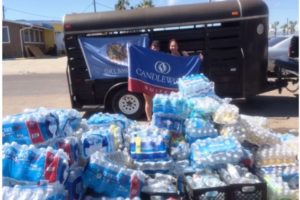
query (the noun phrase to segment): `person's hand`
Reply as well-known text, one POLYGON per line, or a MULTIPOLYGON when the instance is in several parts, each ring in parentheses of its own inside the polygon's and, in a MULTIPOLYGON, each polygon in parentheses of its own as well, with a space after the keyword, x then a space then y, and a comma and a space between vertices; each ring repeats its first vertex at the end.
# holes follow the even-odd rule
POLYGON ((186 51, 182 51, 182 55, 185 56, 189 56, 189 55, 186 51))
POLYGON ((199 56, 201 60, 202 61, 204 57, 202 53, 199 53, 199 56))

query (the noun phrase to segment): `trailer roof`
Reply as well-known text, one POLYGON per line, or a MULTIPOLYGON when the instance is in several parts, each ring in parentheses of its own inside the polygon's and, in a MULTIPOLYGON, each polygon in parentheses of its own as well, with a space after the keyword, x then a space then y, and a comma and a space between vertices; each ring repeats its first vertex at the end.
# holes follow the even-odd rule
POLYGON ((236 1, 226 1, 206 3, 160 7, 146 8, 141 8, 129 10, 123 10, 103 12, 93 13, 69 14, 64 16, 64 29, 65 33, 81 33, 105 31, 117 31, 122 30, 163 27, 174 26, 190 25, 198 23, 207 23, 220 22, 241 19, 239 20, 256 17, 268 17, 268 9, 266 4, 261 0, 238 0, 236 1))

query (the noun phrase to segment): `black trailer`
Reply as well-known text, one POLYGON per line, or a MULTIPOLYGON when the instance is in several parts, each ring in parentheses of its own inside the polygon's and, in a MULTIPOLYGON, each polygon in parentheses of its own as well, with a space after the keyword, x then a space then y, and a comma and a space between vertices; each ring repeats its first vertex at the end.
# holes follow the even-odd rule
POLYGON ((127 77, 122 78, 91 80, 83 54, 79 44, 79 37, 115 37, 125 35, 149 34, 150 40, 161 40, 162 51, 167 51, 169 38, 176 38, 182 49, 192 54, 204 53, 204 74, 211 80, 215 82, 215 90, 218 95, 224 97, 245 98, 278 88, 285 84, 284 82, 269 82, 267 77, 268 37, 268 6, 261 0, 237 0, 174 6, 137 9, 96 13, 72 14, 64 16, 64 38, 68 60, 67 73, 72 107, 82 111, 98 107, 112 110, 116 112, 121 112, 130 117, 137 118, 144 112, 144 103, 141 94, 127 92, 127 77))

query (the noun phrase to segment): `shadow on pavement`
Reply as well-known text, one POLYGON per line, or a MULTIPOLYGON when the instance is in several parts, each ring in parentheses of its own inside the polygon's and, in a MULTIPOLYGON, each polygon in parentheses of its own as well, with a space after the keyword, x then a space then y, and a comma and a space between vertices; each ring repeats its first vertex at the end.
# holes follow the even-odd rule
POLYGON ((299 100, 298 95, 297 95, 293 97, 281 96, 257 96, 250 99, 244 100, 234 100, 232 103, 238 106, 240 110, 240 113, 243 114, 255 116, 272 117, 298 117, 299 115, 298 111, 299 107, 299 100))

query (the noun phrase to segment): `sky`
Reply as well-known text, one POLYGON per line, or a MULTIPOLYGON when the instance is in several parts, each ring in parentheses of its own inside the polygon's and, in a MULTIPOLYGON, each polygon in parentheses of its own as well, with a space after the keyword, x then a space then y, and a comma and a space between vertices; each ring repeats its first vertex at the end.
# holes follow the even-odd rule
MULTIPOLYGON (((2 4, 4 7, 4 18, 8 20, 21 20, 19 19, 28 20, 61 20, 65 14, 75 13, 94 12, 93 0, 3 0, 2 4)), ((299 19, 299 4, 298 0, 264 0, 267 4, 269 8, 269 25, 275 21, 279 21, 281 25, 287 22, 287 20, 298 21, 299 19)), ((199 3, 203 2, 207 2, 210 0, 152 0, 155 7, 163 6, 185 4, 199 3)), ((96 4, 96 11, 109 11, 114 10, 114 6, 118 0, 95 0, 96 4)), ((133 6, 137 5, 142 0, 129 0, 130 5, 133 6)))

